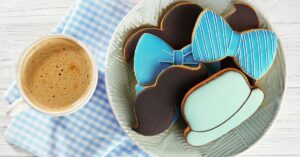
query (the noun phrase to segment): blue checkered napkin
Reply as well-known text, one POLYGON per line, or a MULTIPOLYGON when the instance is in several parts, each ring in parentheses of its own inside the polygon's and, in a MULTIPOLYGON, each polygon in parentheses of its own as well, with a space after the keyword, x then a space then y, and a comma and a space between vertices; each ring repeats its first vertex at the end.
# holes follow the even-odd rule
MULTIPOLYGON (((116 156, 120 157, 127 156, 133 157, 138 156, 148 156, 144 152, 135 145, 121 129, 113 114, 106 95, 104 80, 104 66, 107 47, 115 28, 125 15, 133 6, 124 0, 78 0, 72 7, 68 13, 54 31, 54 33, 61 33, 70 35, 80 40, 86 44, 92 52, 96 59, 99 70, 99 78, 96 90, 92 98, 84 108, 74 114, 64 117, 52 118, 41 114, 33 110, 26 111, 15 117, 10 124, 5 132, 5 136, 9 142, 20 147, 37 156, 46 157, 80 157, 107 156, 112 157, 116 156)), ((21 96, 14 82, 6 94, 6 100, 11 103, 21 96)))

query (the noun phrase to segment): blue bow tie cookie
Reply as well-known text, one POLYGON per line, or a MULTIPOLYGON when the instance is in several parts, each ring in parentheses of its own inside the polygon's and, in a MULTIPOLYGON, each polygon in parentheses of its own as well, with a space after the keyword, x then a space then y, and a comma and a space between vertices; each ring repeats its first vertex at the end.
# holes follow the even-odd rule
POLYGON ((234 32, 221 16, 219 16, 212 11, 207 10, 201 13, 195 27, 194 32, 192 39, 192 49, 195 60, 198 60, 204 62, 210 62, 220 60, 228 56, 234 57, 239 64, 242 70, 251 77, 256 80, 263 76, 273 63, 276 53, 277 43, 277 39, 275 33, 271 31, 265 30, 254 30, 245 32, 241 34, 234 32))
MULTIPOLYGON (((134 69, 137 81, 138 81, 139 85, 148 85, 154 82, 161 71, 171 66, 176 65, 182 65, 191 66, 195 67, 199 65, 199 61, 195 60, 192 53, 192 49, 191 45, 189 45, 180 50, 175 50, 171 47, 163 40, 156 36, 151 34, 146 33, 143 34, 138 43, 135 51, 134 62, 134 69)), ((135 87, 138 89, 139 87, 135 87)))

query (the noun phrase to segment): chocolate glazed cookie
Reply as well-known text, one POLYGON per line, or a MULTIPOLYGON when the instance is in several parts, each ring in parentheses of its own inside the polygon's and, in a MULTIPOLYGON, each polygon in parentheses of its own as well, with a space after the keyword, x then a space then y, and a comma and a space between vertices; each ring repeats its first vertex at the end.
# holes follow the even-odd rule
POLYGON ((258 29, 259 27, 259 21, 256 13, 255 10, 251 7, 245 4, 241 3, 238 3, 234 4, 235 9, 234 12, 229 15, 225 18, 232 29, 238 32, 242 32, 253 29, 258 29))
POLYGON ((180 115, 180 105, 183 98, 187 91, 195 85, 209 77, 208 76, 208 73, 205 67, 201 64, 196 68, 192 68, 181 66, 174 66, 167 69, 159 75, 155 85, 145 88, 137 97, 135 103, 135 113, 137 122, 133 129, 137 132, 143 135, 149 136, 156 135, 164 131, 169 128, 176 119, 176 115, 179 113, 180 115))

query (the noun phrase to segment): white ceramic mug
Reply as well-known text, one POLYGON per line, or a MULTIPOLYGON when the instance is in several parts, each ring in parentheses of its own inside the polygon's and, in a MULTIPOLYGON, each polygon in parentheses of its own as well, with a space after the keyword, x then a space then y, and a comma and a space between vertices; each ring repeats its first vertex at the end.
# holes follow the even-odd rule
POLYGON ((17 84, 19 91, 20 89, 21 97, 14 102, 9 107, 7 110, 7 115, 12 117, 30 108, 32 108, 44 114, 52 116, 65 116, 75 112, 82 108, 90 99, 92 96, 96 88, 98 77, 98 72, 97 68, 96 63, 87 47, 81 42, 78 40, 70 36, 59 34, 55 34, 57 35, 49 35, 39 39, 34 42, 26 49, 25 50, 23 55, 19 63, 17 74, 17 84), (86 94, 77 101, 72 104, 72 107, 65 109, 67 110, 59 111, 48 111, 40 107, 32 102, 25 93, 21 83, 21 72, 20 70, 23 65, 24 67, 24 60, 28 53, 36 53, 31 51, 32 47, 36 46, 37 45, 46 40, 57 39, 66 39, 74 43, 82 48, 89 58, 91 62, 92 66, 92 77, 91 84, 87 90, 87 94, 86 94))

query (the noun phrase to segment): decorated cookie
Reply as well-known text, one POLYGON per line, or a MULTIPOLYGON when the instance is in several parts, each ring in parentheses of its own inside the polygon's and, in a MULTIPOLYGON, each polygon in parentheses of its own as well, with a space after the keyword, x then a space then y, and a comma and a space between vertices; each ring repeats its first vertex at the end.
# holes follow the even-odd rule
POLYGON ((123 51, 123 56, 125 61, 129 62, 134 56, 136 46, 141 36, 145 33, 149 33, 157 36, 172 46, 172 48, 177 50, 181 49, 190 43, 191 43, 191 38, 193 29, 197 19, 199 15, 203 9, 196 4, 188 3, 181 3, 176 5, 167 11, 165 15, 160 19, 162 19, 159 28, 155 27, 150 28, 150 27, 145 28, 138 31, 131 35, 125 44, 123 51))
POLYGON ((184 65, 188 66, 195 67, 199 65, 199 61, 194 60, 191 46, 189 45, 180 50, 174 50, 163 40, 156 36, 151 34, 147 33, 143 34, 138 43, 136 48, 136 52, 134 58, 134 70, 137 81, 139 85, 149 85, 153 84, 160 72, 169 67, 175 65, 184 65))
POLYGON ((184 117, 189 127, 185 129, 184 135, 188 143, 194 146, 200 146, 211 142, 219 138, 238 126, 254 114, 261 104, 264 98, 264 94, 260 89, 251 87, 247 81, 247 78, 239 71, 231 68, 220 71, 208 79, 198 84, 187 93, 184 98, 181 106, 184 117))
POLYGON ((183 98, 187 91, 194 86, 208 77, 208 73, 205 67, 201 63, 197 68, 192 68, 180 66, 175 66, 168 68, 158 76, 156 83, 153 86, 147 87, 137 96, 135 103, 135 111, 137 123, 133 129, 137 132, 143 135, 149 136, 156 135, 164 131, 170 127, 180 113, 180 105, 183 98))
POLYGON ((246 4, 242 3, 236 3, 233 5, 235 9, 234 9, 233 13, 232 13, 225 17, 226 20, 233 30, 240 32, 248 31, 249 30, 254 29, 258 29, 259 27, 259 22, 258 17, 254 9, 246 4))
POLYGON ((217 61, 229 56, 230 57, 234 57, 243 71, 248 75, 256 80, 263 76, 273 63, 276 54, 277 44, 277 38, 274 32, 266 30, 252 30, 247 32, 239 33, 233 31, 223 18, 219 16, 212 11, 206 10, 201 13, 197 22, 193 33, 192 42, 192 50, 194 59, 203 62, 208 62, 217 61))

